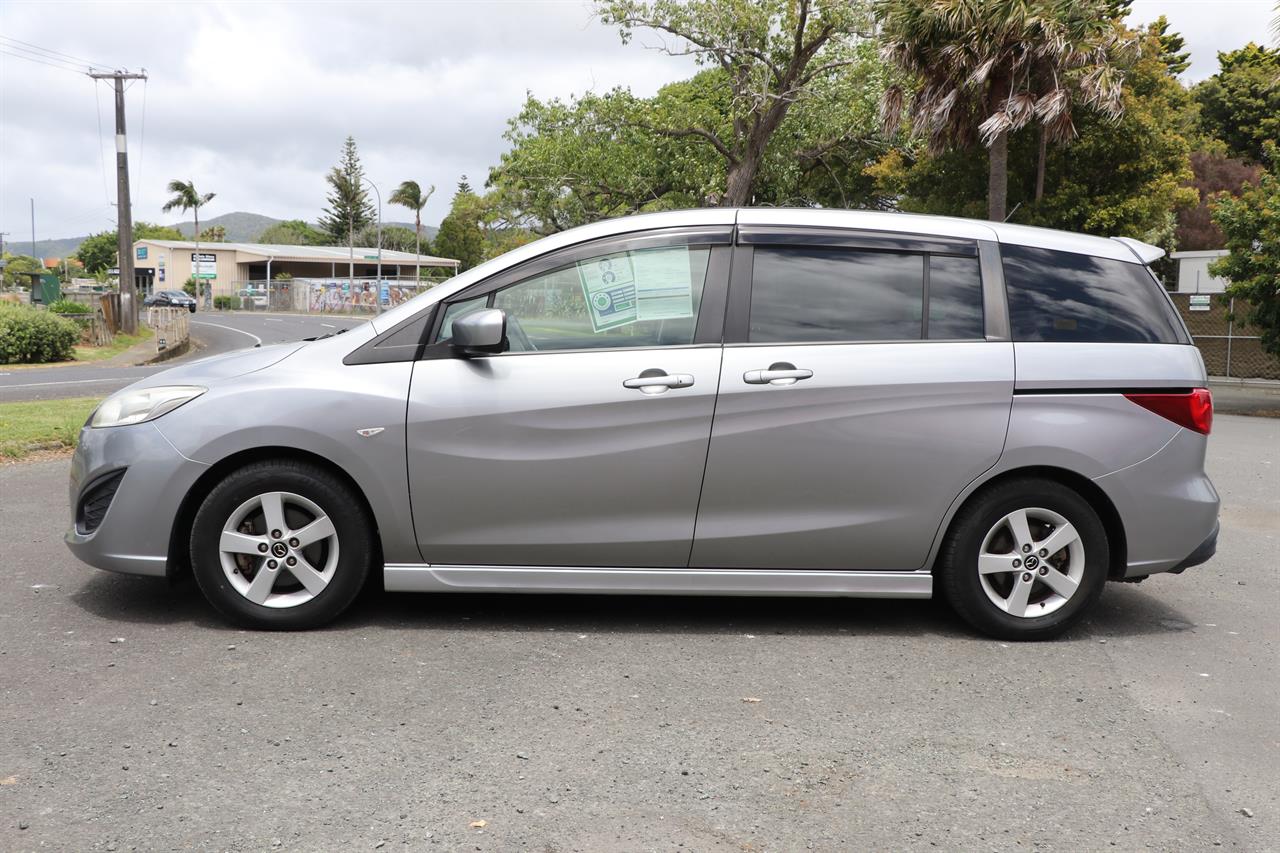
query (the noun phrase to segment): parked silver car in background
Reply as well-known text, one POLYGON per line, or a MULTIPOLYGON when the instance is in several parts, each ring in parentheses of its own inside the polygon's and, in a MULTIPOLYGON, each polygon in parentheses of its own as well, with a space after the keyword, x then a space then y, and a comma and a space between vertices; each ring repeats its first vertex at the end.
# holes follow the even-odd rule
POLYGON ((1161 253, 1146 244, 980 221, 865 212, 759 209, 712 209, 629 217, 557 234, 499 257, 342 335, 227 354, 154 375, 107 399, 84 426, 72 467, 70 548, 100 569, 158 576, 190 570, 212 605, 237 623, 266 628, 312 628, 338 617, 375 570, 388 590, 922 597, 938 592, 978 631, 1019 640, 1055 636, 1085 615, 1108 581, 1134 581, 1201 563, 1215 552, 1219 501, 1203 467, 1212 411, 1203 362, 1166 295, 1145 266, 1161 253))

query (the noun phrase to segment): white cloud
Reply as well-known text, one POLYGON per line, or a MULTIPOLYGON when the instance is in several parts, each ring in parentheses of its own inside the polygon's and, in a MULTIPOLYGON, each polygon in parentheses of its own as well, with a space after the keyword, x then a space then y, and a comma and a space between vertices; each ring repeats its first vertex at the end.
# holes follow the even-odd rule
MULTIPOLYGON (((176 217, 160 213, 168 180, 182 177, 218 194, 207 215, 243 210, 315 220, 324 204, 324 174, 334 164, 346 134, 355 135, 368 173, 386 195, 401 180, 411 178, 439 188, 423 218, 435 223, 445 214, 456 180, 464 173, 479 187, 505 147, 501 134, 529 91, 542 98, 626 85, 643 95, 692 72, 691 62, 644 48, 653 36, 622 46, 615 31, 594 21, 587 0, 558 2, 164 3, 52 3, 47 0, 0 2, 0 34, 112 66, 146 67, 151 79, 130 89, 127 99, 135 218, 165 222, 176 217)), ((111 93, 85 77, 0 54, 0 228, 20 240, 28 233, 28 197, 36 198, 37 237, 67 237, 111 226, 115 190, 111 93)), ((1216 51, 1266 39, 1269 1, 1182 2, 1136 0, 1132 19, 1145 22, 1163 12, 1184 35, 1194 58, 1189 80, 1214 73, 1216 51)), ((410 218, 401 208, 383 211, 388 220, 410 218)))

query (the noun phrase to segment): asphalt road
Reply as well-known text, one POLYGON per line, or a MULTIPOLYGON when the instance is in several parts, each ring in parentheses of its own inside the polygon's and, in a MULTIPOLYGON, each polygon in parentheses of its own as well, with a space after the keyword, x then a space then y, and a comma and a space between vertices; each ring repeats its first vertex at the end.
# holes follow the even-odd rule
POLYGON ((363 323, 368 318, 324 315, 258 314, 243 312, 199 312, 192 317, 191 334, 195 347, 191 353, 157 365, 116 367, 90 364, 47 368, 17 368, 0 365, 0 401, 41 400, 88 396, 105 396, 144 377, 194 359, 252 346, 299 340, 363 323))
POLYGON ((935 603, 875 601, 367 594, 332 630, 296 634, 246 633, 221 624, 193 586, 100 573, 76 562, 59 541, 66 523, 66 461, 8 465, 0 478, 0 849, 439 850, 920 850, 1277 849, 1280 845, 1280 636, 1277 549, 1280 544, 1280 420, 1222 416, 1215 423, 1209 468, 1224 498, 1220 552, 1210 564, 1138 585, 1110 585, 1095 618, 1059 642, 1017 645, 975 637, 935 603))

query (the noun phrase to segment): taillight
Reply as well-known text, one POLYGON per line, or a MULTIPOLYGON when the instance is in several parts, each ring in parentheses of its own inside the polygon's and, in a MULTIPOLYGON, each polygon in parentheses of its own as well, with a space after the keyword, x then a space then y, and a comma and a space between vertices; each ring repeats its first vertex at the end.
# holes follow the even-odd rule
POLYGON ((1129 393, 1124 396, 1135 403, 1183 427, 1205 435, 1210 433, 1212 422, 1213 409, 1211 392, 1205 388, 1198 388, 1186 393, 1129 393))

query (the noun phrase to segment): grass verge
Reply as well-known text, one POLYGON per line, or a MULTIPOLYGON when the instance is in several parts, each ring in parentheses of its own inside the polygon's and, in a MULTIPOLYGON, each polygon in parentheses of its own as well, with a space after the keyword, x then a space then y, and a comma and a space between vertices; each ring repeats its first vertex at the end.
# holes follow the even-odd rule
POLYGON ((112 344, 104 347, 98 347, 78 345, 74 348, 74 361, 79 362, 93 362, 111 358, 140 343, 153 337, 153 330, 148 327, 139 324, 138 334, 130 335, 121 333, 114 336, 112 344))
POLYGON ((19 370, 76 365, 103 361, 119 355, 134 346, 153 337, 154 333, 151 328, 140 325, 137 335, 116 334, 111 345, 99 347, 78 344, 73 347, 73 358, 67 361, 26 364, 0 364, 2 370, 19 370))
POLYGON ((74 448, 80 430, 89 414, 100 401, 99 396, 67 399, 0 403, 0 461, 19 459, 34 451, 74 448))

